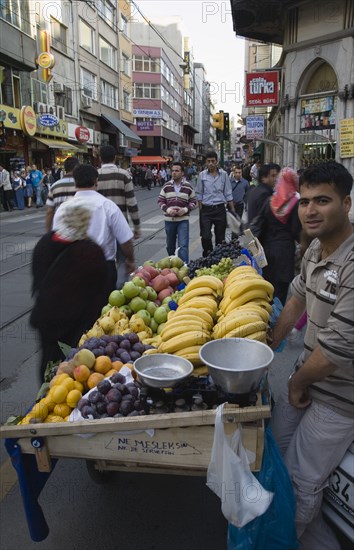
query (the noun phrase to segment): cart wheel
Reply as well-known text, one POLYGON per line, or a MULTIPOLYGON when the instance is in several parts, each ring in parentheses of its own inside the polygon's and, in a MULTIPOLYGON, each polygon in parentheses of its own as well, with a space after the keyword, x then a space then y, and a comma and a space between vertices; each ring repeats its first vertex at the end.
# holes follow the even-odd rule
POLYGON ((100 484, 101 485, 109 483, 112 479, 114 475, 115 471, 100 471, 95 468, 95 463, 94 461, 86 460, 86 464, 88 473, 90 477, 96 484, 100 484))

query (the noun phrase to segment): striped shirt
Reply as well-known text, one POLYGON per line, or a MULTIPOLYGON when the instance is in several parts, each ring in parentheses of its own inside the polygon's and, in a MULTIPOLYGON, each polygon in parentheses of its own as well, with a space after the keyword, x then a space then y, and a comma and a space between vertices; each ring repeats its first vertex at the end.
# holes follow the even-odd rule
POLYGON ((354 233, 348 239, 341 244, 334 253, 322 260, 320 243, 317 239, 313 241, 306 252, 302 262, 301 272, 292 282, 292 293, 296 298, 305 303, 308 316, 307 328, 304 340, 304 351, 299 359, 301 364, 306 361, 315 347, 319 344, 322 354, 338 368, 323 380, 312 385, 310 389, 311 396, 315 399, 324 403, 345 416, 352 416, 354 412, 354 267, 354 233))
POLYGON ((48 195, 46 202, 46 206, 56 209, 64 202, 68 199, 74 196, 77 190, 76 187, 75 182, 72 176, 68 176, 59 180, 51 185, 49 190, 48 195))
POLYGON ((160 192, 158 199, 158 204, 165 214, 166 221, 178 222, 189 219, 189 215, 190 211, 197 207, 197 203, 194 190, 188 182, 183 177, 178 193, 176 193, 175 186, 175 182, 171 180, 164 184, 160 192), (188 208, 188 213, 182 216, 171 217, 166 211, 171 207, 188 208))
POLYGON ((140 226, 139 210, 132 180, 132 178, 127 171, 117 167, 115 164, 105 164, 98 170, 99 174, 97 191, 107 198, 113 201, 120 209, 127 220, 128 220, 128 211, 135 228, 133 229, 138 230, 140 226))

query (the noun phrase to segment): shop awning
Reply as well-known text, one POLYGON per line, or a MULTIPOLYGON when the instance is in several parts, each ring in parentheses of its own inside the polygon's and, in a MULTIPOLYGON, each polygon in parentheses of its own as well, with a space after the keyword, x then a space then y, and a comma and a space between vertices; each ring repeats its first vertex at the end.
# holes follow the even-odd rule
POLYGON ((114 118, 110 118, 104 115, 101 115, 104 120, 118 129, 118 131, 122 133, 126 138, 135 143, 140 144, 142 143, 142 139, 134 132, 122 121, 118 119, 114 118))
POLYGON ((170 159, 165 159, 164 157, 158 156, 135 156, 137 157, 132 157, 131 160, 132 164, 161 164, 168 163, 170 159))
POLYGON ((312 144, 332 144, 331 140, 325 136, 318 134, 314 132, 304 132, 300 133, 283 133, 278 136, 291 142, 295 143, 299 145, 312 144))
POLYGON ((49 148, 54 149, 68 150, 73 151, 78 151, 78 148, 70 143, 66 141, 57 139, 41 138, 34 136, 35 139, 39 142, 45 145, 49 148))

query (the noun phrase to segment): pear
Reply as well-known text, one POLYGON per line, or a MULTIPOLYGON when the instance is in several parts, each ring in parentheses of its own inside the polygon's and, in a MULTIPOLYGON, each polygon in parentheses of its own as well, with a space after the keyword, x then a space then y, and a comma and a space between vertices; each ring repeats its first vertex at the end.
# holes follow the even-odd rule
POLYGON ((106 334, 107 334, 113 330, 115 326, 115 324, 114 320, 110 317, 106 317, 108 316, 101 318, 98 322, 100 326, 106 334))

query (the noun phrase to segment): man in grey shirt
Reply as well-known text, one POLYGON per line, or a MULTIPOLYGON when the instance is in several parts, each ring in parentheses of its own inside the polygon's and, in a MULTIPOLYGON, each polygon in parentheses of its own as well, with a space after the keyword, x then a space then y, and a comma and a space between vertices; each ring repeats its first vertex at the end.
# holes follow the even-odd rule
POLYGON ((353 367, 354 347, 353 331, 354 321, 353 309, 354 285, 353 271, 354 255, 354 231, 349 219, 353 178, 341 164, 332 161, 319 163, 306 169, 300 179, 300 194, 298 214, 306 235, 313 240, 304 255, 300 273, 293 281, 291 289, 292 293, 274 329, 272 348, 276 348, 281 340, 287 335, 306 309, 308 316, 307 328, 304 339, 304 349, 289 380, 287 391, 279 397, 272 414, 272 424, 273 432, 282 453, 292 481, 297 501, 296 512, 297 533, 303 550, 339 550, 340 546, 334 534, 322 518, 321 509, 323 490, 327 485, 331 474, 341 461, 353 438, 354 420, 354 371, 353 367))
POLYGON ((226 215, 226 205, 231 212, 235 213, 231 184, 228 175, 225 171, 218 167, 217 152, 210 151, 207 155, 206 161, 207 169, 202 171, 199 175, 195 191, 199 206, 200 216, 200 232, 204 258, 213 250, 212 235, 212 227, 214 227, 215 241, 216 245, 221 243, 225 238, 225 233, 227 224, 226 215))

